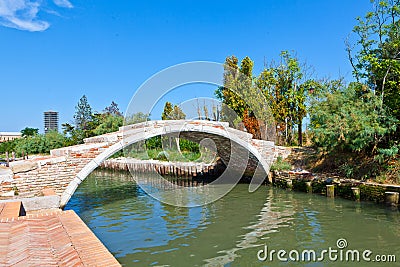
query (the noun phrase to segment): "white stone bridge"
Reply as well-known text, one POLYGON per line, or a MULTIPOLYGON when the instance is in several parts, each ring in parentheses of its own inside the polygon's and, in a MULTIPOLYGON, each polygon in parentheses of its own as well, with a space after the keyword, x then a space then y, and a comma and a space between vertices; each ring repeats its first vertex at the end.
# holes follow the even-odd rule
POLYGON ((257 168, 263 170, 263 177, 266 177, 273 159, 280 154, 286 154, 285 150, 274 146, 273 142, 252 139, 252 135, 229 127, 227 123, 198 120, 179 120, 175 121, 167 120, 165 121, 150 121, 122 127, 116 132, 111 133, 85 139, 84 144, 52 150, 50 156, 38 157, 23 161, 15 162, 10 166, 12 171, 8 177, 0 177, 0 194, 4 197, 17 198, 40 196, 43 189, 49 188, 54 190, 60 198, 60 207, 64 207, 82 181, 105 160, 117 152, 133 144, 155 136, 164 135, 180 137, 199 143, 211 149, 216 149, 218 155, 226 165, 235 168, 237 162, 243 161, 242 156, 246 154, 249 158, 245 159, 247 166, 244 170, 237 169, 241 175, 252 175, 257 168), (18 192, 18 196, 11 196, 18 192))

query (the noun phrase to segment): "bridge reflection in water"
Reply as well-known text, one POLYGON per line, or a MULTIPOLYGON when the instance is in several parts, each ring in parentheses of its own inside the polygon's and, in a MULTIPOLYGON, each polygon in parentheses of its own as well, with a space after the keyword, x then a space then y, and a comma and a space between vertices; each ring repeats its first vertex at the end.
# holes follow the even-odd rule
MULTIPOLYGON (((145 193, 133 180, 131 175, 124 173, 113 173, 101 171, 96 171, 80 185, 66 208, 75 210, 79 215, 122 264, 144 266, 156 265, 161 266, 266 266, 286 266, 288 262, 261 262, 257 260, 257 253, 266 244, 269 249, 283 250, 325 249, 336 246, 337 238, 346 238, 350 249, 371 249, 374 253, 400 255, 400 247, 398 247, 400 215, 398 211, 386 210, 369 203, 357 203, 341 199, 329 199, 313 194, 298 193, 267 186, 263 186, 253 193, 248 193, 248 185, 240 184, 224 197, 215 202, 200 207, 190 208, 172 206, 158 201, 145 193)), ((310 266, 341 266, 338 262, 309 263, 310 266)), ((196 197, 194 193, 177 196, 185 202, 196 197)), ((290 266, 304 266, 304 262, 291 262, 290 266)), ((351 266, 366 266, 363 262, 353 262, 351 266)), ((387 264, 381 266, 394 266, 387 264)))

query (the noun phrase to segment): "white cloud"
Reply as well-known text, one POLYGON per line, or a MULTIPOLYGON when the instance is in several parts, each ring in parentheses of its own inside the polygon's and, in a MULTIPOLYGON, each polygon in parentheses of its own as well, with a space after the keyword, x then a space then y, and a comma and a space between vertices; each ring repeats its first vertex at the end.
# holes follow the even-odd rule
POLYGON ((69 8, 73 8, 73 5, 67 0, 53 0, 53 2, 57 5, 61 7, 69 8))
MULTIPOLYGON (((33 31, 43 31, 47 29, 50 25, 47 21, 41 20, 37 17, 40 10, 42 2, 41 0, 34 1, 28 0, 0 0, 0 25, 2 26, 14 28, 21 30, 33 31)), ((54 0, 54 3, 61 7, 73 8, 72 4, 67 0, 54 0)))

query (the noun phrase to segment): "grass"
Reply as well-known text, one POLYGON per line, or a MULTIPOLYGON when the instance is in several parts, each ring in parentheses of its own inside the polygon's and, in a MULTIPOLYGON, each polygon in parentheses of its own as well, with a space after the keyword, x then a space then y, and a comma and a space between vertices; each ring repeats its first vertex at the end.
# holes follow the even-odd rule
POLYGON ((291 169, 291 164, 283 160, 282 157, 278 157, 277 159, 272 165, 270 169, 270 171, 286 171, 291 169))

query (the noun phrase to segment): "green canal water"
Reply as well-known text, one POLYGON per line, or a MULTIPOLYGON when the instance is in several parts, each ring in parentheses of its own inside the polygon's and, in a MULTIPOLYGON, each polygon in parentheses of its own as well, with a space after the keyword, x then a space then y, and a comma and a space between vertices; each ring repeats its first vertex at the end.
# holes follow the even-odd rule
POLYGON ((76 212, 120 262, 123 266, 297 266, 400 266, 400 215, 398 209, 387 208, 371 203, 358 203, 341 199, 330 199, 317 195, 293 192, 267 186, 263 186, 253 193, 248 193, 248 185, 239 184, 223 198, 209 205, 192 208, 181 208, 161 203, 145 193, 133 180, 128 173, 115 173, 95 172, 79 186, 66 208, 76 212), (300 261, 305 250, 316 250, 316 260, 321 257, 322 250, 330 248, 338 252, 331 251, 331 261, 327 251, 322 261, 312 262, 312 254, 304 253, 304 261, 295 262, 297 253, 292 250, 298 251, 300 261), (271 250, 283 250, 287 253, 279 260, 276 253, 264 260, 265 245, 270 255, 271 250), (360 262, 353 262, 350 253, 346 262, 346 253, 350 250, 359 250, 360 262), (393 260, 393 254, 398 262, 378 262, 374 260, 377 255, 382 259, 393 260), (372 251, 365 258, 371 262, 365 262, 361 255, 366 250, 372 251), (343 243, 337 244, 337 239, 345 239, 348 245, 342 249, 343 243))

